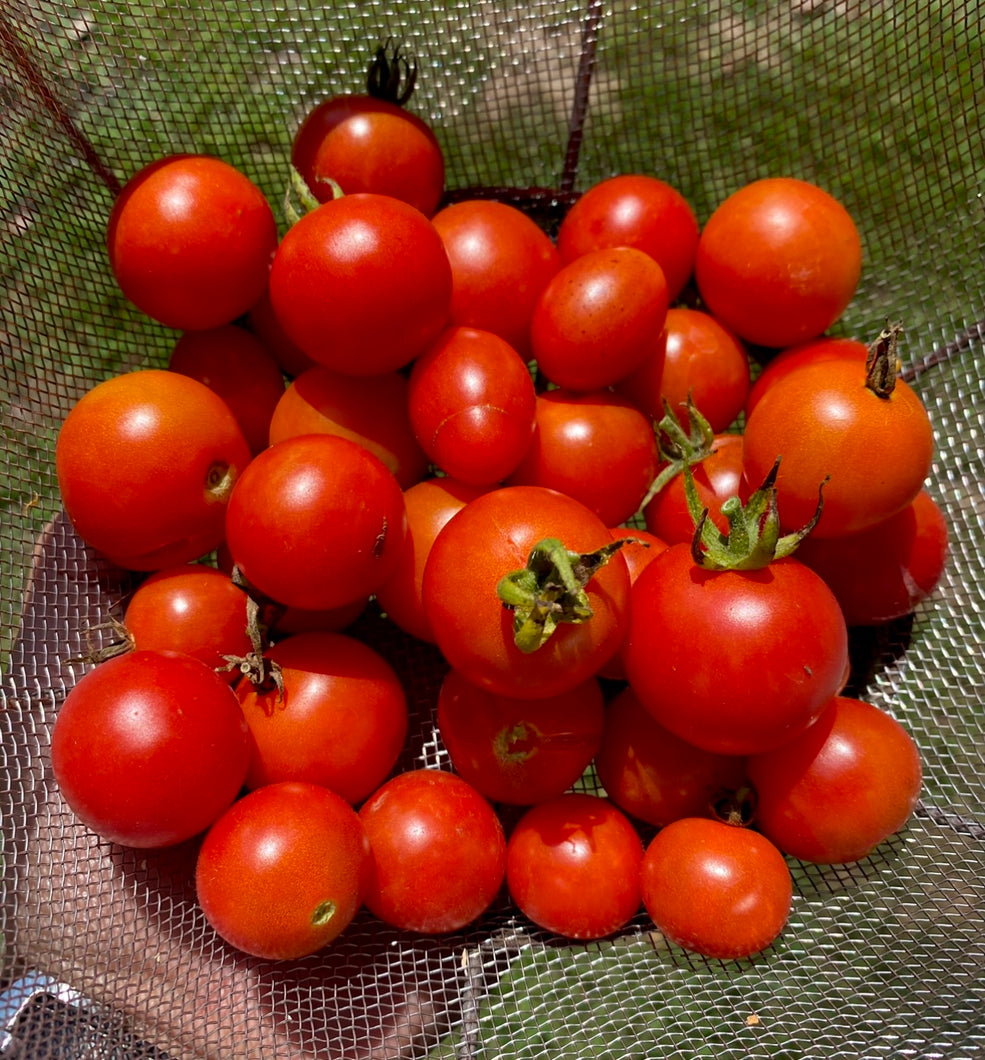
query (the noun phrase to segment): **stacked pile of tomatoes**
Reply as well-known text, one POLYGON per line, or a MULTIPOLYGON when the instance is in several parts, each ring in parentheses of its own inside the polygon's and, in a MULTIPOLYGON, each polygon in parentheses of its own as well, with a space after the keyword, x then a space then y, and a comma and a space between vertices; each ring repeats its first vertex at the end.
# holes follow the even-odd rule
POLYGON ((105 839, 144 848, 198 842, 197 890, 206 917, 233 947, 267 958, 294 958, 326 946, 363 906, 392 926, 424 934, 455 931, 477 920, 503 891, 536 926, 577 940, 611 936, 644 910, 669 940, 712 957, 741 958, 769 946, 787 921, 793 888, 786 856, 833 864, 861 858, 906 823, 919 795, 921 760, 907 731, 876 706, 845 697, 849 627, 905 616, 938 584, 947 546, 942 516, 926 490, 934 442, 926 410, 898 373, 895 324, 867 343, 824 337, 853 297, 862 261, 853 219, 829 193, 801 180, 771 177, 736 190, 701 227, 683 195, 653 175, 618 175, 587 190, 568 211, 552 239, 515 205, 469 197, 442 206, 444 165, 434 132, 394 101, 347 95, 318 106, 298 133, 293 158, 302 208, 281 239, 269 203, 245 175, 211 156, 166 157, 133 176, 114 206, 108 229, 111 265, 125 295, 146 314, 180 332, 168 370, 138 371, 97 384, 67 415, 55 456, 64 505, 80 537, 119 566, 147 574, 125 610, 129 651, 92 667, 66 698, 52 733, 53 772, 71 809, 105 839), (453 769, 394 772, 409 730, 406 692, 387 660, 350 627, 371 606, 407 635, 437 646, 447 667, 434 716, 453 769), (772 357, 753 385, 751 353, 772 357), (606 795, 576 784, 590 768, 606 795))

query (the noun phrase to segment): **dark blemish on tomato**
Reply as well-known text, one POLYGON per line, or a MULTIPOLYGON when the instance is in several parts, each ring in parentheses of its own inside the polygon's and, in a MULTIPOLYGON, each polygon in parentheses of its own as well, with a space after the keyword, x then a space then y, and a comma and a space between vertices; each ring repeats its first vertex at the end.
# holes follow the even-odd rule
POLYGON ((374 558, 380 558, 384 550, 386 539, 388 526, 386 518, 384 517, 382 527, 375 540, 372 551, 374 558))

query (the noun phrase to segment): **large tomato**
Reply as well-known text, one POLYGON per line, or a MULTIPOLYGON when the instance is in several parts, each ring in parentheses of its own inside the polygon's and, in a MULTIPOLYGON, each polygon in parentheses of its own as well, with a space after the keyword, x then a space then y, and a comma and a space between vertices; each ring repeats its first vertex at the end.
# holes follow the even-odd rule
POLYGON ((226 504, 236 479, 250 461, 250 450, 234 415, 222 399, 201 382, 170 371, 144 370, 113 377, 90 389, 70 410, 60 429, 54 456, 62 501, 77 533, 92 547, 127 569, 152 570, 199 558, 222 542, 226 504))
POLYGON ((154 848, 176 844, 201 833, 235 800, 245 778, 249 754, 248 733, 234 696, 227 683, 201 661, 177 652, 142 650, 109 659, 85 674, 69 693, 59 711, 51 735, 51 768, 64 799, 79 819, 105 839, 131 847, 154 848))

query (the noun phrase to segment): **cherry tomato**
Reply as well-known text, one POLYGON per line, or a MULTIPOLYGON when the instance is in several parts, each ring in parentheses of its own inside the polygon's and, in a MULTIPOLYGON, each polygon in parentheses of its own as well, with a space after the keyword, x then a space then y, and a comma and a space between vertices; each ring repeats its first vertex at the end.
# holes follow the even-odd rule
POLYGON ((408 384, 405 376, 396 371, 370 376, 345 375, 323 366, 316 366, 297 376, 281 397, 271 417, 269 439, 271 444, 299 435, 317 433, 335 434, 358 442, 379 458, 394 475, 405 490, 425 476, 428 466, 427 457, 414 436, 408 413, 408 384))
POLYGON ((743 755, 774 748, 794 738, 810 724, 845 683, 848 667, 847 629, 838 602, 820 577, 793 557, 775 560, 765 568, 749 570, 709 570, 695 564, 688 544, 674 544, 655 558, 642 572, 632 587, 629 630, 621 654, 630 684, 643 706, 666 728, 695 745, 717 753, 743 755))
POLYGON ((277 245, 277 228, 272 209, 261 191, 248 177, 224 161, 203 155, 177 155, 157 160, 141 169, 129 180, 113 204, 106 233, 111 268, 123 294, 143 312, 169 327, 188 330, 209 328, 230 322, 249 310, 266 288, 271 260, 277 245))
POLYGON ((454 774, 432 769, 420 769, 402 773, 388 780, 362 807, 359 814, 372 848, 371 871, 365 901, 371 912, 386 923, 403 930, 429 934, 443 934, 456 931, 475 921, 489 908, 500 889, 505 873, 506 842, 502 827, 490 804, 467 782, 454 774))
POLYGON ((177 652, 139 650, 109 659, 87 672, 70 691, 58 713, 51 735, 51 766, 61 794, 77 817, 105 840, 132 847, 153 848, 175 845, 204 831, 238 796, 246 773, 249 751, 247 728, 228 684, 200 661, 177 652))
POLYGON ((501 696, 476 687, 454 670, 448 671, 439 692, 437 719, 441 740, 449 754, 455 771, 491 801, 525 806, 545 801, 565 792, 583 774, 599 746, 605 714, 602 689, 594 677, 566 693, 532 700, 501 696))
POLYGON ((531 443, 534 429, 535 391, 530 372, 518 353, 495 333, 474 328, 453 327, 442 332, 414 363, 409 382, 408 407, 414 434, 434 465, 462 482, 490 487, 502 481, 516 468, 531 443))
POLYGON ((769 840, 750 829, 699 817, 678 819, 659 831, 647 847, 641 870, 641 887, 644 906, 658 930, 672 943, 708 957, 729 960, 749 957, 764 950, 778 937, 788 920, 792 902, 792 877, 783 856, 769 840))
POLYGON ((507 847, 506 879, 509 892, 520 911, 540 928, 561 936, 581 940, 600 939, 617 933, 639 911, 641 900, 639 877, 644 845, 626 816, 608 800, 587 794, 567 793, 529 808, 513 829, 507 847))
POLYGON ((258 455, 240 478, 229 502, 226 521, 226 541, 233 560, 248 582, 261 593, 286 606, 312 610, 340 607, 366 598, 394 572, 406 536, 406 518, 402 492, 394 476, 376 456, 354 441, 331 434, 309 434, 283 440, 258 455))
POLYGON ((695 276, 701 297, 710 312, 744 341, 780 349, 818 336, 839 318, 853 297, 860 277, 862 255, 861 240, 854 221, 844 206, 826 191, 806 181, 785 177, 759 179, 733 192, 711 215, 700 234, 695 261, 695 276))
POLYGON ((119 566, 135 570, 153 570, 199 558, 221 543, 226 503, 236 479, 251 460, 248 445, 232 412, 221 398, 202 383, 173 372, 152 369, 118 375, 96 385, 75 404, 63 422, 56 444, 55 462, 62 501, 77 534, 119 566))
POLYGON ((529 327, 536 303, 543 289, 561 266, 560 258, 552 241, 536 223, 516 207, 491 200, 465 200, 442 208, 433 216, 433 223, 442 240, 451 265, 453 284, 449 323, 487 330, 499 335, 524 357, 529 356, 529 327))
POLYGON ((559 388, 537 394, 535 411, 535 433, 524 457, 507 480, 507 484, 545 487, 562 492, 578 500, 593 511, 609 526, 620 524, 636 513, 656 475, 659 462, 657 439, 650 420, 630 402, 607 390, 584 393, 559 388))
POLYGON ((595 391, 615 384, 650 359, 657 358, 662 347, 661 336, 668 308, 667 284, 660 266, 646 253, 628 246, 590 251, 563 265, 543 290, 534 309, 530 330, 531 352, 544 376, 560 387, 578 391, 595 391))
POLYGON ((698 222, 688 202, 675 188, 655 177, 639 174, 624 174, 602 180, 585 191, 567 212, 558 230, 557 247, 565 263, 593 250, 621 246, 629 246, 647 252, 660 266, 665 276, 670 300, 678 296, 691 276, 699 235, 698 222))
POLYGON ((244 321, 250 330, 274 356, 284 373, 293 378, 317 363, 301 350, 286 334, 275 314, 271 302, 268 286, 258 301, 250 310, 244 321))
POLYGON ((289 782, 269 785, 244 796, 216 821, 203 840, 197 859, 195 879, 198 902, 208 922, 225 941, 243 953, 269 960, 293 960, 315 953, 338 937, 358 912, 366 884, 370 855, 366 837, 356 812, 338 795, 318 785, 289 782))
POLYGON ((756 826, 788 855, 818 863, 846 863, 861 859, 905 825, 916 806, 922 782, 921 756, 911 736, 896 719, 873 705, 850 697, 834 697, 813 726, 782 748, 749 758, 749 777, 757 793, 756 826))
POLYGON ((270 272, 270 298, 276 315, 288 337, 312 359, 346 375, 373 375, 401 368, 415 358, 446 325, 452 291, 452 272, 440 237, 428 219, 419 210, 391 196, 358 192, 321 205, 298 220, 280 241, 270 272))
POLYGON ((768 361, 757 378, 752 384, 746 399, 745 408, 746 418, 750 415, 764 393, 776 382, 803 364, 845 358, 864 364, 868 354, 868 347, 859 340, 833 337, 822 337, 781 351, 768 361))

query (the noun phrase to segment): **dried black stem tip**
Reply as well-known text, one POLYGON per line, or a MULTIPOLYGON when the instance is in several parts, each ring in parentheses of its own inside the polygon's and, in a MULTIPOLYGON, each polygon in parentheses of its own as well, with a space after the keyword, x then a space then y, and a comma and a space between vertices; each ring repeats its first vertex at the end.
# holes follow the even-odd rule
POLYGON ((386 43, 378 48, 369 69, 367 79, 367 91, 370 96, 402 106, 408 102, 415 88, 417 73, 416 61, 401 54, 401 46, 389 38, 386 43))

